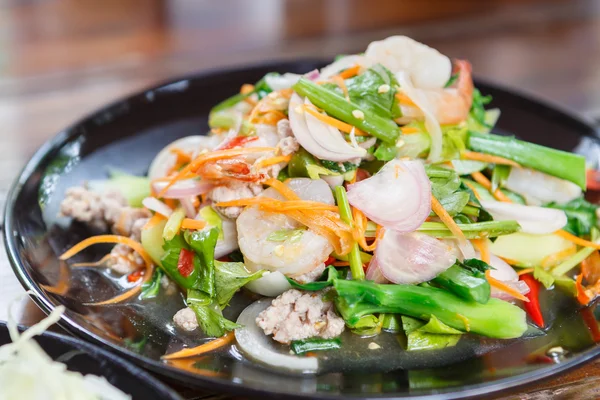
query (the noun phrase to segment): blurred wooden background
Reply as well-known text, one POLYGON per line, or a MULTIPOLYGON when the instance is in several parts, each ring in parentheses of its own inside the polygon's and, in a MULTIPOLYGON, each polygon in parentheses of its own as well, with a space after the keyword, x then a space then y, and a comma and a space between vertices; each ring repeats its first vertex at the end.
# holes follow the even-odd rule
MULTIPOLYGON (((332 57, 337 54, 362 51, 370 41, 394 34, 406 34, 437 48, 448 56, 471 59, 477 76, 530 93, 590 118, 600 118, 600 0, 211 0, 0 0, 0 208, 15 176, 35 149, 61 129, 103 104, 161 81, 203 69, 260 62, 269 59, 294 59, 300 57, 332 57)), ((598 365, 593 364, 544 386, 567 384, 563 391, 554 392, 553 398, 584 398, 584 387, 597 387, 598 365)), ((0 246, 0 319, 6 319, 6 304, 23 291, 10 270, 3 250, 0 246)), ((42 316, 31 303, 23 302, 18 317, 22 322, 32 323, 42 316)), ((519 398, 548 398, 543 393, 519 396, 519 398)))

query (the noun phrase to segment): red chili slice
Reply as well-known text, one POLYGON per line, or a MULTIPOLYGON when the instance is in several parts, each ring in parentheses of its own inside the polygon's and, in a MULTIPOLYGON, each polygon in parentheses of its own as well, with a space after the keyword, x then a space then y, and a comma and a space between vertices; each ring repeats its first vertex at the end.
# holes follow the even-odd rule
POLYGON ((182 248, 180 253, 178 262, 177 266, 179 273, 184 277, 189 277, 194 270, 193 260, 194 252, 182 248))

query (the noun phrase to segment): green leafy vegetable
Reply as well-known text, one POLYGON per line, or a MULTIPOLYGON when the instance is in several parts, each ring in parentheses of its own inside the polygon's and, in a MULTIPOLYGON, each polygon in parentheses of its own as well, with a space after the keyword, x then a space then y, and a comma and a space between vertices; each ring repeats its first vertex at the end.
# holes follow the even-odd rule
POLYGON ((506 158, 514 161, 525 167, 531 168, 565 180, 571 181, 586 190, 586 172, 585 159, 583 156, 546 147, 519 140, 512 137, 508 137, 491 134, 484 134, 473 132, 469 132, 467 143, 468 147, 473 150, 506 158))
POLYGON ((142 299, 148 299, 155 298, 158 294, 160 290, 161 284, 161 280, 165 273, 160 269, 157 268, 154 272, 151 280, 143 284, 140 297, 142 299))
POLYGON ((551 203, 544 206, 547 207, 563 210, 567 216, 568 220, 567 224, 563 229, 577 236, 585 236, 589 235, 592 228, 597 226, 598 222, 596 213, 598 206, 586 201, 584 197, 581 197, 564 204, 551 203))
POLYGON ((476 87, 473 92, 473 99, 471 108, 470 115, 479 125, 489 129, 493 127, 493 125, 489 125, 486 119, 486 114, 485 105, 489 104, 492 100, 492 97, 490 95, 484 96, 481 93, 476 87))
POLYGON ((347 172, 356 170, 358 166, 357 164, 350 162, 337 162, 326 160, 321 160, 322 166, 330 170, 339 174, 343 174, 347 172))
POLYGON ((332 350, 340 349, 342 344, 340 338, 326 339, 314 338, 309 339, 301 340, 295 340, 291 342, 290 347, 293 352, 298 355, 304 354, 310 352, 332 350))
POLYGON ((215 260, 215 277, 216 301, 220 308, 224 309, 229 303, 234 294, 242 287, 248 283, 260 278, 265 271, 261 270, 253 273, 247 271, 243 263, 239 262, 221 262, 215 260))
POLYGON ((401 115, 400 109, 395 98, 395 88, 397 84, 392 73, 380 64, 368 69, 359 75, 346 80, 345 84, 351 101, 361 107, 362 109, 367 110, 381 117, 390 119, 395 118, 401 115), (379 88, 385 84, 390 85, 390 90, 384 93, 379 93, 379 88))
POLYGON ((313 104, 322 109, 328 114, 378 138, 387 143, 395 144, 400 134, 399 128, 393 120, 384 118, 368 110, 364 109, 353 102, 349 102, 343 97, 332 91, 318 85, 302 77, 293 87, 297 93, 308 98, 313 104), (353 111, 361 111, 364 118, 358 118, 354 116, 353 111))
POLYGON ((222 314, 222 312, 217 303, 212 301, 205 293, 193 290, 189 290, 188 293, 187 304, 195 313, 199 325, 202 330, 207 336, 216 337, 222 337, 226 332, 240 327, 239 325, 226 319, 222 314))
POLYGON ((432 186, 432 194, 439 200, 441 204, 451 216, 455 216, 456 214, 460 213, 470 200, 470 193, 462 189, 460 177, 455 171, 435 166, 427 166, 426 171, 432 186))
POLYGON ((197 283, 193 288, 200 291, 213 298, 216 294, 215 287, 215 280, 214 251, 218 238, 218 231, 215 227, 209 230, 207 229, 196 231, 186 231, 184 235, 185 240, 193 251, 196 253, 193 260, 194 266, 194 270, 198 273, 197 283))
POLYGON ((381 322, 381 326, 382 330, 394 333, 398 332, 402 329, 402 325, 400 320, 400 316, 396 314, 380 314, 379 319, 381 322))
POLYGON ((444 324, 438 319, 432 315, 428 323, 406 316, 402 316, 402 320, 403 328, 407 337, 407 350, 411 351, 418 350, 435 350, 453 346, 457 344, 463 332, 454 329, 444 324))
POLYGON ((466 320, 472 332, 495 338, 513 338, 520 337, 527 329, 525 312, 516 306, 498 299, 492 298, 485 304, 466 301, 442 289, 410 285, 394 284, 387 285, 377 284, 370 281, 338 280, 334 280, 334 286, 338 295, 336 302, 339 311, 347 323, 351 326, 357 322, 363 315, 377 313, 393 313, 420 318, 432 315, 445 324, 455 329, 464 330, 466 320))
POLYGON ((393 144, 378 141, 376 148, 373 154, 377 160, 382 161, 389 161, 394 159, 397 155, 398 151, 397 147, 393 144))
MULTIPOLYGON (((484 273, 476 267, 475 268, 457 261, 457 263, 433 279, 432 282, 448 290, 458 296, 464 299, 484 304, 487 303, 490 297, 491 290, 490 286, 485 277, 484 273)), ((465 260, 466 263, 471 260, 465 260)))

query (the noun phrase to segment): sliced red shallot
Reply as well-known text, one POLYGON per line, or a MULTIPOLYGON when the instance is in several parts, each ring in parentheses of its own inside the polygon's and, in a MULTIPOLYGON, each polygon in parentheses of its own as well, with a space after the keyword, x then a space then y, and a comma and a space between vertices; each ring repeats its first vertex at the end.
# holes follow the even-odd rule
POLYGON ((418 161, 408 161, 392 160, 384 165, 381 170, 371 177, 348 186, 347 195, 350 204, 360 210, 373 221, 387 228, 402 232, 411 232, 421 226, 431 211, 431 185, 422 163, 418 161))
POLYGON ((406 284, 416 284, 430 280, 453 265, 456 261, 456 256, 452 248, 441 241, 428 235, 419 232, 403 233, 387 229, 378 243, 375 255, 378 267, 384 277, 393 283, 406 284))
POLYGON ((337 161, 350 161, 365 156, 367 153, 365 149, 359 147, 355 147, 347 143, 339 130, 332 126, 323 122, 304 110, 303 105, 313 106, 308 99, 302 100, 301 97, 294 93, 289 104, 288 114, 291 128, 293 133, 300 145, 317 158, 326 160, 337 161))
MULTIPOLYGON (((175 183, 164 193, 163 198, 168 198, 179 199, 185 197, 196 196, 207 193, 215 186, 205 181, 194 179, 185 179, 187 180, 182 180, 175 183)), ((160 193, 170 183, 165 181, 166 182, 154 182, 152 185, 154 193, 160 193)))
POLYGON ((186 197, 179 199, 179 200, 187 218, 191 218, 191 219, 195 218, 196 214, 196 209, 193 204, 193 201, 194 197, 186 197))
POLYGON ((373 256, 369 264, 366 271, 366 279, 373 281, 376 283, 388 283, 389 281, 384 277, 379 268, 377 260, 377 257, 373 256))
POLYGON ((561 229, 567 224, 567 217, 564 211, 556 209, 533 206, 529 206, 513 203, 490 201, 482 201, 482 206, 493 216, 494 220, 515 220, 520 224, 522 233, 537 234, 549 234, 561 229))
POLYGON ((150 210, 169 218, 173 211, 169 206, 157 199, 153 197, 148 197, 142 200, 143 206, 150 210))

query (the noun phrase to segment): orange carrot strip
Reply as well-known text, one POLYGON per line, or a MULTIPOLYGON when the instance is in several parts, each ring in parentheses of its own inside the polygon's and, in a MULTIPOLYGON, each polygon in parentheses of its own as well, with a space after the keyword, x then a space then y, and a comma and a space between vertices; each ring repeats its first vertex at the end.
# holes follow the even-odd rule
POLYGON ((310 114, 321 121, 338 129, 343 132, 350 134, 354 128, 355 135, 367 135, 361 131, 353 126, 334 118, 324 114, 319 113, 318 111, 311 107, 304 105, 303 109, 310 114))
POLYGON ((161 357, 161 359, 166 360, 171 360, 179 358, 184 358, 201 355, 202 354, 213 351, 230 343, 234 341, 235 337, 234 332, 229 332, 221 337, 208 342, 193 348, 184 349, 161 357))
POLYGON ((464 182, 467 187, 471 190, 477 199, 477 200, 481 201, 481 197, 477 190, 476 189, 473 185, 467 182, 464 182))
POLYGON ((600 244, 589 241, 575 236, 568 232, 563 230, 559 230, 554 233, 558 235, 569 241, 570 241, 580 246, 585 247, 592 247, 598 249, 600 249, 600 244))
POLYGON ((99 260, 95 262, 87 262, 77 263, 71 264, 71 267, 92 267, 105 266, 105 263, 111 258, 111 254, 109 253, 104 256, 99 260))
POLYGON ((206 221, 197 220, 188 218, 184 218, 181 225, 181 229, 195 230, 199 230, 203 229, 206 225, 206 221))
POLYGON ((490 264, 491 257, 490 254, 487 239, 472 239, 471 241, 472 243, 479 252, 480 254, 481 260, 487 263, 488 264, 490 264))
POLYGON ((559 263, 570 256, 577 252, 576 245, 549 255, 545 257, 541 260, 541 266, 544 268, 548 268, 553 266, 559 263))
POLYGON ((339 77, 343 79, 348 79, 357 75, 358 75, 359 71, 360 71, 360 67, 359 65, 355 65, 355 66, 349 68, 338 74, 339 77))
POLYGON ((155 226, 161 221, 167 218, 161 214, 157 213, 155 213, 151 219, 144 225, 142 229, 145 230, 150 229, 155 226))
POLYGON ((403 134, 410 134, 419 133, 420 131, 420 130, 414 127, 401 127, 400 129, 403 134))
POLYGON ((57 295, 64 296, 68 292, 70 288, 71 276, 69 267, 64 263, 60 263, 59 277, 57 282, 54 286, 44 285, 39 285, 46 291, 57 295))
POLYGON ((518 271, 517 273, 519 276, 522 275, 535 272, 534 271, 534 268, 528 268, 518 271))
POLYGON ((346 100, 350 102, 350 99, 348 89, 345 83, 343 78, 339 76, 335 76, 331 78, 333 79, 332 80, 342 91, 346 100))
POLYGON ((515 266, 522 264, 518 261, 501 256, 497 256, 501 259, 510 265, 515 266))
POLYGON ((288 156, 278 156, 265 159, 261 160, 258 161, 255 165, 256 168, 262 168, 276 164, 284 162, 288 162, 290 161, 292 156, 290 155, 286 155, 288 156))
POLYGON ((431 194, 431 199, 432 209, 436 215, 437 215, 453 234, 455 236, 460 240, 467 241, 462 231, 436 198, 431 194))
POLYGON ((583 305, 587 305, 590 301, 591 300, 588 296, 585 291, 585 289, 582 284, 583 274, 579 274, 577 277, 576 281, 577 299, 579 303, 583 305))
POLYGON ((240 94, 242 94, 244 95, 249 93, 253 91, 254 89, 254 85, 250 84, 243 84, 240 89, 240 94))
POLYGON ((146 265, 144 277, 136 286, 117 296, 108 300, 96 303, 90 303, 87 305, 101 305, 114 304, 130 298, 140 292, 142 285, 147 282, 152 278, 153 270, 153 264, 151 259, 145 251, 140 243, 130 238, 116 235, 100 235, 88 238, 80 242, 64 253, 58 258, 61 260, 66 260, 72 257, 88 247, 95 244, 107 243, 124 244, 130 247, 142 257, 146 265))
MULTIPOLYGON (((491 194, 491 182, 480 172, 475 172, 471 174, 474 180, 486 188, 491 194)), ((503 193, 498 188, 492 195, 498 200, 504 202, 512 203, 512 201, 503 193)))
POLYGON ((416 104, 407 96, 403 93, 397 93, 395 96, 397 100, 398 100, 400 104, 418 108, 416 104))
POLYGON ((484 162, 504 165, 508 165, 516 167, 522 167, 514 161, 501 157, 478 152, 468 151, 461 151, 461 159, 480 161, 484 162))
POLYGON ((491 270, 487 270, 485 273, 487 279, 490 286, 494 287, 499 290, 503 291, 508 294, 517 299, 521 300, 525 302, 529 302, 528 298, 517 291, 513 288, 498 280, 497 280, 491 276, 491 270))
POLYGON ((273 188, 279 192, 282 196, 288 200, 301 200, 299 196, 291 189, 282 182, 274 178, 270 178, 263 183, 273 188))
POLYGON ((176 154, 177 156, 177 160, 176 162, 181 164, 185 163, 189 163, 191 160, 191 154, 187 153, 181 149, 177 148, 172 148, 171 147, 170 152, 176 154))
POLYGON ((348 266, 350 265, 349 262, 345 261, 336 261, 331 265, 338 267, 348 266))

